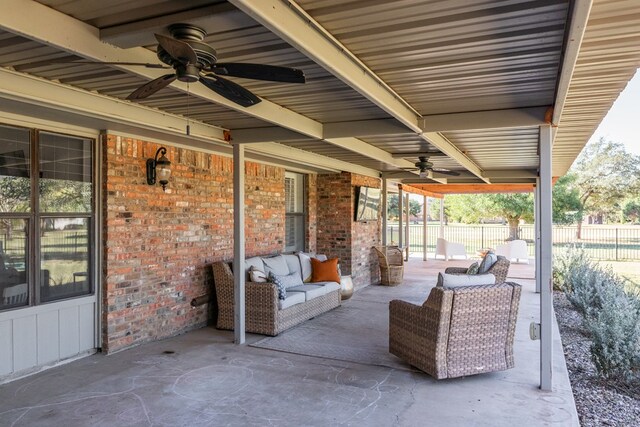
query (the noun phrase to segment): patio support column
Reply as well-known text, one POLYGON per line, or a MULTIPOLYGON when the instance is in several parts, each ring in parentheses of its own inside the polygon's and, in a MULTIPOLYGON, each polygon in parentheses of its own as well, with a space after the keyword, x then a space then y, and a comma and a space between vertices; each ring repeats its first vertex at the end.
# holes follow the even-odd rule
POLYGON ((428 214, 427 212, 428 208, 427 197, 425 194, 423 197, 423 261, 427 261, 427 239, 428 235, 427 228, 427 222, 428 214))
POLYGON ((536 184, 534 188, 534 230, 535 234, 534 241, 534 247, 535 265, 536 293, 540 293, 541 289, 540 265, 541 259, 540 248, 541 250, 540 237, 540 181, 539 176, 536 180, 536 184))
POLYGON ((234 254, 233 270, 234 276, 234 340, 236 344, 244 344, 245 340, 245 273, 244 269, 245 257, 245 235, 244 231, 245 219, 244 187, 245 179, 245 173, 244 146, 236 143, 233 147, 233 206, 234 254))
POLYGON ((398 232, 398 245, 402 250, 404 241, 403 230, 403 204, 404 206, 403 200, 404 196, 401 184, 399 185, 398 200, 398 227, 399 225, 398 232))
POLYGON ((540 278, 541 291, 540 295, 541 351, 541 357, 540 386, 542 390, 552 391, 552 330, 553 312, 552 279, 552 130, 550 125, 542 125, 540 129, 540 161, 539 184, 539 208, 540 218, 539 223, 540 231, 540 269, 537 273, 540 278))
POLYGON ((383 246, 387 246, 387 217, 388 213, 387 190, 387 180, 384 176, 382 179, 382 211, 381 215, 382 223, 382 237, 381 241, 383 246))
POLYGON ((406 221, 405 230, 405 234, 406 248, 405 259, 407 262, 409 258, 410 244, 410 222, 409 218, 410 212, 410 193, 406 192, 406 208, 405 217, 406 221))
POLYGON ((440 200, 440 225, 439 236, 440 238, 444 238, 444 207, 445 199, 444 194, 443 196, 440 200))

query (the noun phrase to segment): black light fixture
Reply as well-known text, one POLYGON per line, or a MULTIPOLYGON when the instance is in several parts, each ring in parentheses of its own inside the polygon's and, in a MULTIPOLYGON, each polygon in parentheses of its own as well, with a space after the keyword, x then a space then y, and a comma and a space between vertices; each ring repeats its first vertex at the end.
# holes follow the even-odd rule
POLYGON ((150 185, 155 185, 157 180, 162 186, 163 191, 165 191, 171 172, 170 167, 171 163, 165 155, 167 151, 165 147, 160 147, 157 151, 154 159, 147 159, 146 165, 147 179, 147 183, 150 185), (160 159, 157 157, 161 155, 160 159))

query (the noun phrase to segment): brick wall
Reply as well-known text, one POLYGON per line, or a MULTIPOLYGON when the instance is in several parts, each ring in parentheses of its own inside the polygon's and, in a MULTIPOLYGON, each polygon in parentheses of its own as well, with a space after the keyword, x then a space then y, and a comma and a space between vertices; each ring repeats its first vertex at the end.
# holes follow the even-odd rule
MULTIPOLYGON (((207 321, 206 305, 192 310, 188 304, 192 298, 208 292, 212 280, 208 265, 214 261, 232 258, 233 250, 232 162, 230 158, 167 146, 172 174, 166 193, 158 186, 146 185, 145 161, 153 157, 160 144, 110 135, 103 137, 104 155, 103 228, 104 235, 103 290, 103 350, 110 352, 140 343, 169 336, 204 325, 207 321)), ((284 233, 284 169, 246 161, 246 256, 282 252, 284 233)))
POLYGON ((339 257, 342 273, 352 275, 353 281, 356 288, 379 282, 379 272, 377 260, 371 249, 372 246, 379 244, 381 221, 358 222, 354 221, 355 197, 356 186, 365 186, 380 188, 380 179, 344 172, 339 174, 328 174, 318 175, 317 182, 318 207, 317 212, 317 252, 326 254, 331 257, 339 257))
POLYGON ((353 198, 351 188, 351 174, 345 172, 338 174, 323 174, 317 176, 317 252, 325 254, 330 257, 339 257, 342 273, 346 275, 351 273, 351 225, 353 221, 353 198))
MULTIPOLYGON (((351 273, 354 278, 354 284, 356 288, 368 285, 374 283, 379 283, 380 279, 379 267, 377 257, 371 247, 380 244, 381 226, 381 219, 376 221, 360 222, 353 222, 352 229, 352 239, 351 243, 352 257, 351 273)), ((355 214, 356 186, 365 186, 375 188, 381 188, 381 183, 380 179, 352 174, 352 193, 353 201, 352 205, 351 218, 355 218, 355 214)))

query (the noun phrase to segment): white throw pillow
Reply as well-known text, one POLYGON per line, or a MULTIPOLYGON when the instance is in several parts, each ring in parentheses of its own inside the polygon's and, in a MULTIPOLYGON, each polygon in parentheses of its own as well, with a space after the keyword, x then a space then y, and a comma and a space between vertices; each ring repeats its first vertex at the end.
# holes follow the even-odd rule
POLYGON ((472 275, 439 273, 438 280, 438 286, 443 286, 446 288, 453 288, 465 286, 490 285, 495 283, 496 280, 494 274, 480 274, 472 275))
POLYGON ((267 275, 265 272, 258 269, 254 266, 251 266, 249 270, 249 277, 251 282, 262 283, 266 283, 267 281, 267 275))

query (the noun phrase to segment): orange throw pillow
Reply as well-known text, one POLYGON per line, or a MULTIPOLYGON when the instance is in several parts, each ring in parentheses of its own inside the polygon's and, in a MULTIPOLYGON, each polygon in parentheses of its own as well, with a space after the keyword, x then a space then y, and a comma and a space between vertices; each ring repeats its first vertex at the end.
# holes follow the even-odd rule
POLYGON ((337 271, 338 265, 338 258, 332 258, 325 261, 320 261, 314 258, 311 258, 312 273, 311 282, 326 282, 330 281, 333 282, 340 283, 340 278, 337 271))

